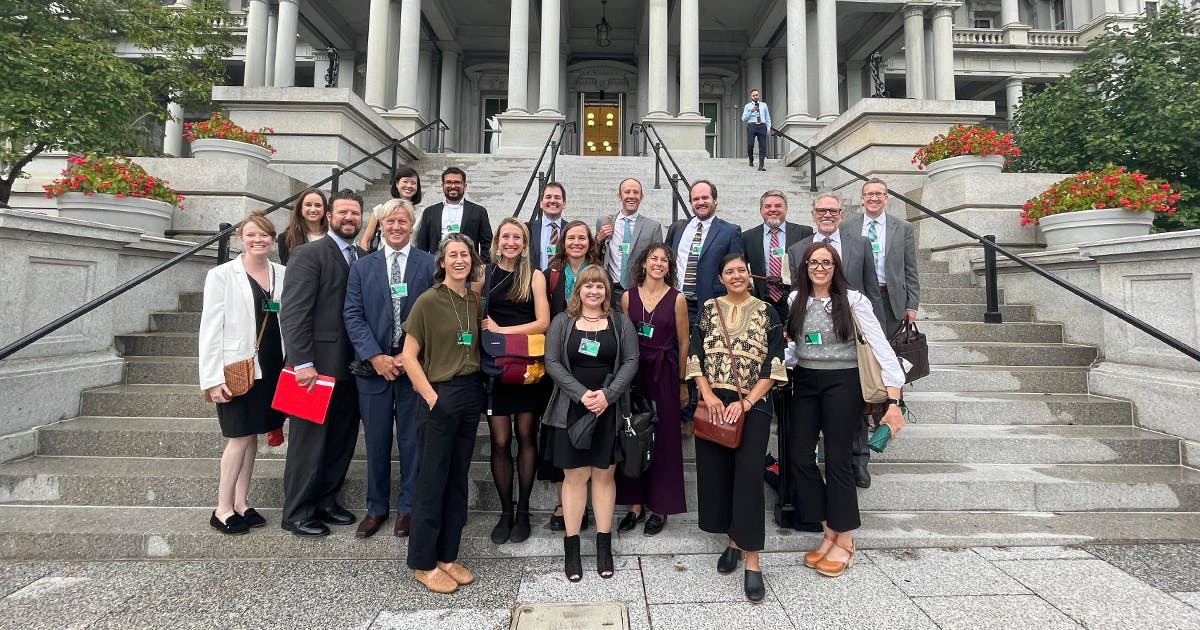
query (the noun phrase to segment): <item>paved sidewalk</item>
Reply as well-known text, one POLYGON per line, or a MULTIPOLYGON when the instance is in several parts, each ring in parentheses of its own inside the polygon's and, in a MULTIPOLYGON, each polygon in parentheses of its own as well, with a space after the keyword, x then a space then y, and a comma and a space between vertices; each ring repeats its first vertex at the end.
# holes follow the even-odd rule
POLYGON ((1011 629, 1193 629, 1200 628, 1200 544, 1167 544, 1070 547, 992 547, 862 551, 852 569, 839 579, 824 578, 803 566, 800 553, 768 553, 763 561, 769 596, 761 605, 751 605, 743 599, 740 573, 723 577, 715 572, 716 555, 619 556, 615 578, 603 581, 594 572, 594 559, 584 557, 585 577, 579 585, 566 582, 558 558, 520 558, 465 561, 479 580, 452 596, 434 596, 415 583, 400 560, 315 560, 0 562, 0 628, 395 628, 487 630, 507 628, 513 607, 521 603, 621 601, 628 604, 632 628, 661 630, 762 628, 1011 629))

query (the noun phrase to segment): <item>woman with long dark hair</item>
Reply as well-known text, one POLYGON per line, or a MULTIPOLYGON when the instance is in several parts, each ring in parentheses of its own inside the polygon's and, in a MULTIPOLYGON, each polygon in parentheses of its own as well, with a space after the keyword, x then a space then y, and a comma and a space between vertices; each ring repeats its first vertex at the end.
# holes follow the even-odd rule
MULTIPOLYGON (((390 189, 391 198, 409 201, 415 209, 419 208, 422 195, 420 177, 417 171, 411 167, 406 165, 397 166, 396 174, 390 189)), ((382 208, 383 203, 374 207, 364 228, 360 233, 359 246, 369 252, 378 249, 378 228, 380 220, 378 216, 382 208)))
POLYGON ((278 241, 279 257, 282 264, 286 265, 291 251, 303 244, 324 237, 328 231, 327 212, 329 208, 326 195, 320 190, 311 188, 304 191, 293 206, 288 227, 278 241))

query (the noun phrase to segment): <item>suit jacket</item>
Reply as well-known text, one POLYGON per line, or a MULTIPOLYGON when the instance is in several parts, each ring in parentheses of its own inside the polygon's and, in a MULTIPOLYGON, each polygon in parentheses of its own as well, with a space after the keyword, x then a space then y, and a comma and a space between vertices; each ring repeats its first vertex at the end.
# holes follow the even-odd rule
MULTIPOLYGON (((343 311, 346 329, 357 358, 364 361, 380 354, 389 354, 394 328, 394 313, 385 251, 382 247, 354 264, 350 270, 343 311)), ((434 256, 413 246, 409 251, 404 277, 408 294, 401 311, 402 323, 406 318, 417 298, 434 284, 434 256)), ((383 376, 357 377, 359 391, 366 394, 379 393, 388 385, 383 376)))
MULTIPOLYGON (((843 271, 850 288, 862 293, 870 299, 877 319, 883 321, 883 306, 869 240, 850 229, 843 223, 839 228, 843 271)), ((792 266, 793 277, 808 271, 800 267, 804 252, 818 235, 814 235, 801 240, 788 249, 789 262, 792 266)))
MULTIPOLYGON (((241 255, 207 272, 204 286, 203 303, 199 333, 199 382, 201 389, 207 389, 225 382, 223 366, 254 356, 255 379, 262 378, 262 370, 254 350, 258 335, 256 316, 262 306, 255 301, 241 255)), ((272 262, 270 266, 277 295, 285 276, 285 267, 272 262)))
MULTIPOLYGON (((742 234, 744 249, 752 274, 764 276, 768 275, 768 262, 764 254, 763 243, 765 224, 759 225, 742 234)), ((812 236, 813 228, 790 222, 785 223, 785 251, 789 249, 799 241, 812 236)), ((753 292, 755 296, 764 301, 771 303, 767 284, 764 280, 753 279, 753 292)), ((786 312, 788 291, 785 290, 780 302, 783 307, 786 312)), ((775 304, 778 310, 781 304, 775 304)))
MULTIPOLYGON (((492 230, 489 217, 485 207, 464 199, 462 217, 459 231, 471 238, 481 255, 486 261, 492 240, 492 230)), ((428 206, 422 213, 413 237, 413 246, 429 253, 435 253, 442 239, 442 213, 444 202, 428 206)))
MULTIPOLYGON (((345 327, 343 311, 350 267, 333 237, 328 236, 305 244, 293 250, 289 259, 288 272, 281 299, 280 326, 288 353, 286 363, 293 366, 312 362, 320 374, 344 381, 350 377, 348 366, 353 359, 353 349, 345 327)), ((360 261, 367 253, 355 245, 360 261)))
MULTIPOLYGON (((631 233, 632 244, 630 248, 626 273, 630 277, 622 278, 609 278, 624 288, 630 288, 636 277, 636 271, 632 269, 633 264, 646 249, 653 243, 662 242, 662 225, 655 221, 644 214, 639 214, 631 233)), ((607 240, 599 244, 602 249, 602 262, 607 272, 610 263, 611 253, 607 240)), ((616 220, 620 215, 608 215, 596 222, 596 233, 605 223, 612 223, 616 230, 616 220)), ((616 263, 619 269, 619 259, 616 263)))
MULTIPOLYGON (((541 243, 543 219, 540 215, 538 218, 528 221, 526 225, 530 232, 530 257, 533 267, 537 269, 544 270, 548 261, 545 250, 546 244, 541 243)), ((560 238, 561 236, 561 229, 569 222, 565 217, 559 216, 560 228, 560 238)))
MULTIPOLYGON (((727 254, 744 252, 740 227, 717 217, 713 219, 708 235, 704 239, 697 269, 696 298, 697 305, 703 305, 706 300, 723 295, 727 292, 724 286, 720 282, 720 262, 727 254)), ((672 225, 667 237, 673 252, 678 256, 680 241, 689 221, 681 220, 672 225)))
MULTIPOLYGON (((887 298, 883 300, 886 308, 890 309, 895 319, 903 321, 905 310, 917 310, 919 303, 919 280, 914 232, 909 222, 889 214, 885 214, 884 272, 888 293, 887 298)), ((861 235, 865 219, 863 214, 856 214, 849 217, 841 224, 840 229, 857 235, 861 235)))

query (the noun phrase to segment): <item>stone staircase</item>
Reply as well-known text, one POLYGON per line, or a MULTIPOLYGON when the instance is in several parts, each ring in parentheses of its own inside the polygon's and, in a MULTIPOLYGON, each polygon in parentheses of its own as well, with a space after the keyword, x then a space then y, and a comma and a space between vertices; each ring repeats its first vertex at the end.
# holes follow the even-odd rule
MULTIPOLYGON (((1095 348, 1064 343, 1061 325, 1031 321, 1030 306, 1004 304, 1005 324, 980 324, 984 294, 969 275, 949 273, 945 263, 923 259, 921 328, 929 337, 933 374, 907 388, 911 425, 872 465, 875 485, 859 494, 865 517, 858 544, 868 547, 1064 544, 1124 540, 1196 540, 1200 533, 1200 472, 1180 465, 1180 440, 1137 427, 1130 403, 1088 394, 1087 372, 1095 357, 1095 348)), ((383 534, 362 542, 346 527, 321 540, 300 540, 278 528, 284 449, 260 446, 251 499, 271 524, 246 536, 224 537, 209 529, 207 518, 215 499, 218 459, 223 446, 212 405, 203 401, 196 383, 196 341, 201 295, 182 294, 177 311, 152 314, 148 333, 117 336, 115 344, 127 359, 123 383, 84 392, 80 417, 39 429, 37 456, 0 465, 0 558, 192 558, 263 557, 402 558, 405 542, 383 534)), ((562 549, 557 535, 539 527, 527 543, 497 547, 487 539, 499 508, 488 470, 486 424, 481 425, 471 472, 471 516, 462 551, 472 557, 559 555, 562 549)), ((664 534, 647 539, 637 530, 615 542, 618 553, 669 554, 719 550, 724 539, 696 530, 694 513, 672 517, 664 534)), ((342 501, 361 516, 365 492, 364 450, 360 441, 342 501)), ((768 550, 804 550, 814 543, 813 537, 775 528, 768 520, 768 550)), ((538 483, 532 500, 537 526, 557 501, 550 485, 538 483)), ((693 443, 687 442, 685 456, 689 506, 695 507, 693 443)), ((770 506, 775 494, 763 486, 770 506)))

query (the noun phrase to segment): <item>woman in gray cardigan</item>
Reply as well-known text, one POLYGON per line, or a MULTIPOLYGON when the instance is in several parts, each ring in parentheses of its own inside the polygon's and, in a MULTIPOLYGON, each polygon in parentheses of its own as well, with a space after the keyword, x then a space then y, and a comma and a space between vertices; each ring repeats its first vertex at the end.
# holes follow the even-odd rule
POLYGON ((612 515, 615 507, 614 454, 617 432, 617 420, 628 407, 628 392, 638 368, 639 344, 631 321, 624 314, 611 311, 611 287, 604 269, 594 265, 583 269, 569 298, 566 312, 558 314, 551 323, 546 336, 546 370, 555 384, 541 422, 547 433, 548 454, 554 466, 564 469, 562 496, 566 533, 564 538, 565 572, 569 580, 575 582, 582 579, 579 528, 586 505, 589 479, 592 491, 592 504, 597 526, 597 571, 602 578, 612 578, 614 567, 611 548, 612 515))

